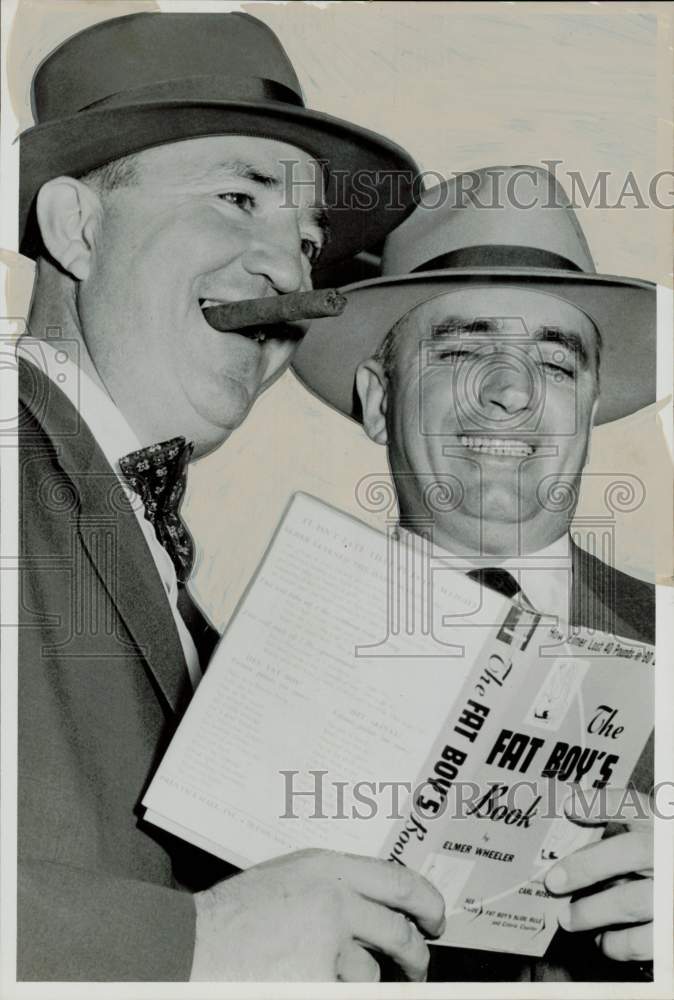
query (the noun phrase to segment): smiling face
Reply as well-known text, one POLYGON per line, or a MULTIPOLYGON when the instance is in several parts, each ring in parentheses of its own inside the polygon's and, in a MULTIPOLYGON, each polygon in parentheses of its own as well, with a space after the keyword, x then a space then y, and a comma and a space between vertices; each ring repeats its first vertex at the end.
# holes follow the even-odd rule
POLYGON ((395 327, 388 364, 372 358, 359 369, 358 380, 366 430, 375 440, 388 445, 389 462, 396 482, 402 523, 433 514, 437 542, 454 552, 515 555, 540 549, 565 534, 572 511, 556 500, 571 487, 575 489, 586 461, 598 387, 598 334, 591 320, 575 306, 549 295, 522 288, 489 286, 448 293, 417 306, 395 327), (452 487, 451 510, 432 509, 433 483, 452 487))
POLYGON ((138 168, 134 183, 104 195, 91 271, 78 288, 78 309, 86 345, 100 377, 125 416, 143 439, 158 440, 181 434, 196 442, 195 455, 203 454, 220 444, 244 419, 256 397, 287 367, 297 341, 270 335, 264 344, 235 333, 216 332, 205 320, 201 306, 311 289, 311 270, 324 242, 319 169, 307 153, 279 141, 226 135, 190 140, 148 150, 135 156, 138 168), (289 199, 282 160, 294 162, 293 199, 289 199))

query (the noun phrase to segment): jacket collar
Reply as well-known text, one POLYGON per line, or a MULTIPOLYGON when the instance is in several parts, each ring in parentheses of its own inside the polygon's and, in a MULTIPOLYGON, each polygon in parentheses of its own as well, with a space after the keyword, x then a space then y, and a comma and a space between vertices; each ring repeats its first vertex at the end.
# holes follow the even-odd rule
POLYGON ((620 595, 617 588, 618 576, 612 568, 578 546, 572 540, 571 551, 573 574, 572 601, 570 611, 570 622, 572 626, 594 629, 628 638, 639 638, 633 625, 618 613, 620 595))
MULTIPOLYGON (((81 416, 64 394, 39 368, 27 361, 19 360, 19 399, 41 426, 53 445, 57 462, 72 484, 78 498, 76 513, 78 535, 96 572, 133 639, 136 652, 142 656, 169 706, 175 713, 182 709, 191 689, 181 645, 158 572, 149 554, 140 526, 117 477, 81 416), (113 529, 114 552, 103 542, 113 529)), ((31 444, 24 436, 24 446, 31 444)))

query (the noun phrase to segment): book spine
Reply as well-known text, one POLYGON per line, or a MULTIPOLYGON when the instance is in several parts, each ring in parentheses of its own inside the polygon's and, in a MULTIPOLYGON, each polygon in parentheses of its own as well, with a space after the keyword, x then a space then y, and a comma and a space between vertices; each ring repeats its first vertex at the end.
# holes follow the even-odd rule
POLYGON ((532 640, 541 617, 511 604, 499 626, 492 630, 432 746, 406 807, 404 819, 393 827, 382 850, 382 856, 393 862, 419 868, 429 850, 433 850, 457 804, 456 793, 473 779, 484 755, 484 748, 490 742, 507 706, 515 696, 531 663, 532 640))

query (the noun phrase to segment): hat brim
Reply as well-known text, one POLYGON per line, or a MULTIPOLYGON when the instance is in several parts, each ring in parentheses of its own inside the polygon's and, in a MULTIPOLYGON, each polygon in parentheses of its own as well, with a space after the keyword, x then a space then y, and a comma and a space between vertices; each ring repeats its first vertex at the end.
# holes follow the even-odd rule
POLYGON ((354 284, 341 289, 347 298, 347 306, 341 317, 314 321, 298 350, 293 363, 295 372, 308 389, 328 404, 355 420, 361 419, 354 383, 357 366, 375 352, 392 326, 412 308, 443 293, 477 285, 515 284, 564 299, 588 314, 602 333, 601 390, 596 423, 605 423, 628 415, 656 401, 656 286, 649 282, 615 276, 548 269, 491 268, 487 269, 456 269, 422 272, 396 277, 385 277, 354 284))
POLYGON ((301 148, 316 159, 324 161, 328 171, 327 213, 332 235, 320 260, 323 267, 380 242, 413 210, 412 193, 417 170, 415 162, 401 147, 376 133, 322 113, 276 102, 170 101, 163 100, 81 112, 69 118, 34 126, 20 137, 20 251, 33 257, 39 250, 34 209, 35 195, 46 181, 60 175, 78 176, 123 156, 167 143, 214 135, 248 135, 281 141, 301 148))

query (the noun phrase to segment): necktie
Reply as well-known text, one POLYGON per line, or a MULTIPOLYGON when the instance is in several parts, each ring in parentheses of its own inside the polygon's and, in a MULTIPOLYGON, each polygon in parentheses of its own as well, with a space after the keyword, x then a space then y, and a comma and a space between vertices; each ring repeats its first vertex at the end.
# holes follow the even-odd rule
POLYGON ((192 443, 186 443, 185 437, 177 437, 130 453, 119 460, 120 470, 131 487, 140 497, 144 505, 145 515, 154 527, 157 538, 169 555, 175 567, 178 584, 184 584, 190 576, 194 558, 194 546, 193 541, 179 513, 186 486, 186 468, 194 447, 192 443))
POLYGON ((206 667, 219 636, 193 601, 185 585, 190 575, 194 559, 194 543, 179 513, 186 486, 187 466, 193 450, 193 443, 186 443, 184 436, 176 438, 130 453, 119 460, 120 469, 130 486, 140 497, 144 505, 145 516, 154 527, 156 536, 169 555, 175 567, 178 584, 178 610, 194 641, 202 669, 206 667))
POLYGON ((466 575, 475 581, 519 604, 524 610, 531 611, 535 610, 511 573, 504 569, 496 567, 486 567, 468 571, 466 575))

